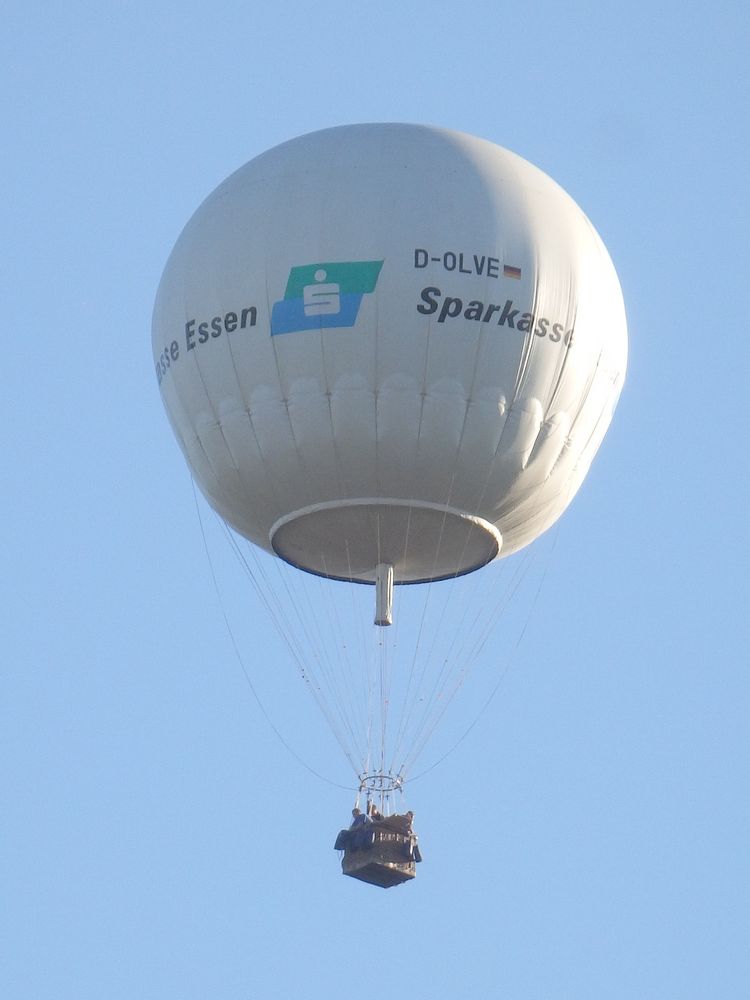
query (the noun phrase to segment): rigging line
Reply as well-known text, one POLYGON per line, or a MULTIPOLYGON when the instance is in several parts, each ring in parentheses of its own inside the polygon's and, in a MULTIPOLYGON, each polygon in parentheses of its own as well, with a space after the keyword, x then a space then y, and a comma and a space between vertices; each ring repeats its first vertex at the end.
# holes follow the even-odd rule
MULTIPOLYGON (((311 665, 306 662, 304 654, 298 647, 298 639, 291 629, 289 624, 284 625, 278 616, 271 612, 270 617, 277 629, 278 634, 287 647, 296 665, 301 678, 308 688, 335 738, 355 770, 353 762, 347 753, 347 749, 333 719, 328 711, 311 665)), ((262 603, 265 596, 254 579, 251 568, 245 560, 246 571, 262 603)))
MULTIPOLYGON (((336 652, 338 667, 332 662, 326 672, 332 700, 338 707, 341 723, 348 732, 353 751, 361 762, 362 756, 361 746, 356 731, 361 732, 361 725, 357 718, 359 713, 358 701, 354 694, 348 673, 346 659, 343 654, 339 640, 344 634, 339 614, 338 602, 325 590, 326 584, 335 588, 339 585, 338 581, 332 581, 317 576, 318 591, 328 619, 328 635, 336 638, 331 644, 336 652)), ((325 574, 327 572, 327 564, 325 554, 322 550, 320 556, 325 574)), ((315 616, 315 609, 310 601, 310 613, 315 616)), ((326 645, 321 634, 324 647, 323 653, 326 658, 326 645)))
POLYGON ((361 643, 361 626, 360 616, 356 612, 356 599, 354 593, 358 588, 354 583, 333 584, 344 596, 343 586, 349 593, 352 609, 351 616, 347 623, 347 616, 338 602, 330 610, 331 627, 334 635, 344 637, 346 641, 339 645, 339 670, 333 673, 333 683, 342 687, 342 704, 357 751, 360 768, 364 767, 369 755, 369 711, 366 666, 360 666, 360 660, 366 665, 366 660, 357 646, 358 639, 361 643))
MULTIPOLYGON (((406 721, 406 712, 414 679, 416 667, 418 646, 418 641, 414 647, 414 652, 410 660, 410 666, 403 695, 400 699, 399 717, 396 729, 396 739, 394 749, 394 759, 397 754, 404 736, 406 721)), ((400 623, 401 613, 396 618, 396 627, 397 631, 394 637, 394 651, 400 649, 401 639, 400 623)), ((407 523, 407 535, 412 508, 409 507, 409 519, 407 523)))
POLYGON ((492 615, 486 615, 487 609, 492 608, 497 609, 503 602, 503 598, 508 582, 505 578, 509 573, 508 563, 504 560, 500 565, 495 567, 495 574, 490 568, 485 572, 477 572, 475 576, 472 600, 465 603, 465 610, 460 624, 463 625, 468 617, 470 608, 475 609, 472 627, 464 633, 463 627, 455 629, 449 652, 452 658, 463 655, 463 649, 466 645, 469 637, 476 634, 476 629, 492 615), (453 653, 458 643, 458 653, 453 653), (481 599, 474 600, 480 593, 481 599), (467 639, 460 638, 465 634, 467 639))
POLYGON ((468 633, 468 638, 455 658, 454 667, 445 678, 445 688, 447 688, 452 675, 456 674, 452 689, 439 707, 436 699, 434 706, 437 710, 431 721, 429 729, 427 724, 430 720, 426 718, 420 737, 418 749, 414 752, 411 763, 421 754, 439 722, 465 682, 470 671, 477 662, 486 642, 496 629, 499 621, 503 617, 525 578, 534 560, 528 552, 518 567, 508 589, 502 592, 491 613, 483 618, 479 612, 475 617, 474 624, 484 623, 477 636, 474 630, 468 633), (473 640, 473 646, 468 646, 473 640))
MULTIPOLYGON (((442 696, 442 690, 447 684, 452 671, 456 668, 458 662, 452 653, 469 613, 470 604, 466 601, 461 600, 462 610, 458 623, 452 626, 452 636, 447 650, 443 655, 441 667, 434 677, 430 693, 426 696, 421 721, 417 724, 414 739, 425 725, 430 714, 436 706, 438 701, 442 696)), ((435 659, 438 640, 441 636, 441 630, 448 619, 448 610, 451 603, 455 604, 454 597, 456 588, 457 574, 450 579, 449 588, 443 608, 443 614, 438 617, 438 625, 433 635, 433 640, 428 656, 428 661, 435 659)))
POLYGON ((328 723, 342 748, 349 759, 357 755, 356 746, 357 742, 351 730, 351 721, 340 702, 340 693, 331 677, 331 672, 328 666, 329 652, 320 627, 319 616, 316 612, 311 600, 310 587, 305 586, 309 581, 303 579, 303 575, 290 571, 287 567, 275 563, 278 574, 282 580, 289 600, 302 627, 316 665, 316 673, 312 674, 315 679, 328 723))
POLYGON ((534 549, 527 549, 516 563, 511 576, 502 589, 498 586, 498 595, 496 599, 490 599, 488 595, 482 608, 478 610, 475 616, 472 629, 468 631, 457 653, 457 659, 467 659, 470 663, 475 660, 488 635, 493 632, 498 622, 505 614, 535 559, 534 549), (484 612, 489 608, 489 613, 484 612))
POLYGON ((409 707, 409 711, 404 721, 405 725, 398 744, 394 749, 394 762, 401 749, 402 742, 407 742, 412 745, 432 707, 431 700, 435 695, 446 666, 445 657, 440 670, 433 679, 432 690, 428 695, 424 693, 424 685, 427 679, 428 668, 438 659, 436 652, 439 641, 442 641, 442 631, 446 627, 448 604, 447 600, 443 605, 443 614, 437 614, 437 624, 432 634, 432 641, 429 650, 425 657, 419 684, 414 690, 412 702, 409 707), (411 723, 419 702, 423 702, 421 719, 416 725, 413 733, 407 736, 408 728, 411 723))
MULTIPOLYGON (((452 635, 442 657, 442 664, 434 679, 430 693, 426 695, 422 715, 412 734, 411 741, 413 746, 419 742, 421 735, 430 725, 430 719, 433 713, 437 713, 438 717, 442 717, 444 710, 440 711, 440 704, 444 704, 444 692, 449 686, 454 674, 465 674, 473 663, 473 659, 465 656, 460 646, 456 649, 459 642, 467 643, 462 637, 473 607, 474 615, 468 634, 473 636, 479 622, 484 620, 483 615, 490 599, 486 591, 484 606, 477 608, 476 602, 467 596, 461 599, 462 610, 458 621, 451 621, 451 629, 452 635)), ((483 581, 477 580, 474 584, 472 598, 483 581)), ((449 619, 446 613, 441 617, 438 629, 449 619)))
MULTIPOLYGON (((465 659, 461 657, 456 660, 457 665, 463 662, 463 668, 458 670, 453 688, 443 700, 428 729, 426 719, 423 730, 419 734, 419 742, 408 761, 410 768, 424 750, 443 716, 463 685, 470 670, 477 661, 486 643, 493 632, 499 620, 504 614, 525 578, 533 560, 528 558, 522 564, 522 571, 515 574, 517 580, 511 591, 503 596, 494 611, 490 621, 486 624, 482 634, 475 642, 474 646, 465 659)), ((434 708, 438 708, 436 700, 434 708)), ((446 677, 446 686, 449 681, 446 677)))
MULTIPOLYGON (((325 701, 332 716, 336 718, 336 725, 341 737, 345 741, 343 731, 347 729, 347 718, 340 701, 340 692, 333 681, 334 671, 331 665, 331 654, 330 643, 326 644, 321 623, 321 615, 314 606, 311 591, 314 586, 323 582, 318 578, 305 579, 303 573, 290 572, 278 565, 279 574, 283 576, 289 598, 294 604, 295 612, 304 626, 309 643, 314 650, 321 696, 325 701)), ((321 603, 330 617, 330 603, 324 599, 321 603)), ((348 737, 355 746, 351 732, 348 737)), ((332 630, 328 629, 328 634, 332 634, 332 630)))
MULTIPOLYGON (((409 762, 411 768, 418 758, 423 752, 447 708, 453 698, 464 682, 465 677, 461 677, 454 692, 448 698, 442 712, 435 718, 432 729, 426 733, 420 745, 413 755, 409 762)), ((505 676, 513 663, 508 662, 498 682, 498 686, 505 676)), ((483 707, 474 723, 461 738, 458 742, 462 742, 464 738, 472 728, 484 711, 483 707)), ((445 759, 442 756, 440 760, 445 759)))
POLYGON ((384 771, 388 705, 387 666, 386 647, 384 637, 379 636, 380 687, 381 693, 381 738, 379 751, 380 769, 382 773, 384 771))
POLYGON ((284 641, 303 676, 306 669, 302 650, 297 645, 297 638, 290 628, 285 628, 283 614, 276 595, 270 584, 263 568, 256 560, 256 570, 255 575, 249 564, 248 559, 241 550, 238 540, 217 514, 217 519, 224 532, 225 536, 230 548, 254 590, 257 597, 264 607, 272 623, 284 641), (258 582, 258 578, 263 579, 264 587, 258 582))
POLYGON ((382 722, 382 732, 380 752, 380 763, 381 771, 385 773, 385 760, 387 753, 389 728, 388 728, 391 717, 391 707, 393 699, 394 667, 394 659, 390 636, 390 627, 380 626, 376 628, 379 642, 382 686, 381 704, 382 722))
MULTIPOLYGON (((392 647, 389 642, 389 635, 383 636, 383 647, 385 663, 385 671, 387 683, 387 702, 386 711, 388 720, 392 718, 391 708, 394 697, 394 678, 396 663, 394 659, 392 647)), ((384 771, 386 767, 385 761, 387 754, 387 744, 384 740, 382 759, 382 767, 384 771)))
MULTIPOLYGON (((457 623, 451 621, 452 635, 440 669, 434 678, 430 694, 425 697, 421 721, 417 725, 413 740, 427 722, 430 714, 436 706, 438 699, 442 697, 442 689, 447 685, 452 672, 457 669, 458 661, 453 652, 474 602, 462 599, 461 604, 463 610, 457 623)), ((467 534, 454 574, 446 584, 446 591, 442 614, 438 616, 437 626, 432 635, 432 641, 426 662, 430 664, 436 657, 436 651, 443 641, 442 633, 448 626, 450 608, 455 605, 455 596, 458 588, 459 568, 462 564, 464 555, 468 546, 469 536, 474 530, 473 526, 467 534)), ((481 583, 480 579, 475 579, 473 589, 475 595, 481 583)), ((468 587, 468 583, 463 584, 468 587)))
MULTIPOLYGON (((407 730, 412 709, 409 708, 409 694, 412 688, 420 653, 420 647, 425 625, 432 592, 432 581, 428 580, 426 585, 424 601, 412 657, 407 688, 403 704, 399 732, 403 733, 407 730)), ((414 691, 418 693, 420 682, 414 686, 414 691)), ((422 667, 422 676, 426 668, 422 667)), ((412 696, 416 699, 417 693, 412 696)), ((421 424, 421 413, 420 415, 420 426, 421 424)))
MULTIPOLYGON (((395 757, 403 738, 408 731, 410 722, 419 694, 421 681, 413 683, 417 672, 417 664, 420 660, 421 649, 420 648, 422 635, 425 627, 432 592, 431 581, 426 586, 424 600, 412 657, 407 690, 403 702, 398 742, 394 752, 395 757)), ((423 679, 426 668, 426 663, 421 669, 421 678, 423 679)))
MULTIPOLYGON (((467 600, 464 604, 464 610, 460 621, 453 631, 453 638, 446 654, 446 662, 451 664, 451 668, 446 673, 441 685, 446 689, 455 673, 458 677, 465 676, 474 664, 476 658, 467 654, 467 648, 471 638, 476 635, 479 628, 489 621, 494 625, 495 612, 487 609, 494 603, 490 596, 490 589, 485 587, 484 602, 479 604, 473 600, 467 600), (470 626, 465 625, 472 607, 474 614, 470 626), (465 635, 468 638, 459 638, 465 635)), ((505 590, 498 587, 496 592, 500 596, 494 599, 495 610, 504 600, 505 590)), ((432 704, 437 708, 437 699, 432 704)), ((428 717, 423 722, 427 725, 428 717)))
POLYGON ((501 565, 496 572, 477 573, 470 599, 464 601, 464 609, 458 626, 454 629, 448 653, 452 661, 461 660, 469 637, 475 635, 477 630, 490 615, 489 609, 495 607, 501 602, 506 585, 506 565, 501 565), (473 615, 470 625, 465 629, 466 624, 473 608, 473 615))
POLYGON ((531 608, 511 654, 507 659, 505 666, 490 694, 472 722, 454 744, 436 761, 418 774, 408 780, 412 782, 423 777, 439 766, 463 743, 485 714, 514 663, 513 659, 524 639, 533 615, 546 579, 557 542, 559 530, 555 529, 552 544, 531 608))
POLYGON ((301 613, 302 597, 297 595, 301 588, 292 574, 280 561, 272 560, 277 582, 275 586, 270 582, 259 557, 253 548, 248 546, 250 557, 265 580, 269 594, 273 596, 284 631, 283 635, 285 639, 292 637, 299 651, 299 659, 318 689, 322 691, 320 683, 315 673, 315 664, 321 663, 321 641, 312 631, 310 624, 314 619, 301 613), (282 598, 282 592, 286 594, 286 602, 282 598), (287 612, 287 606, 291 611, 287 612))
POLYGON ((301 674, 306 683, 315 683, 314 675, 304 648, 294 629, 293 623, 285 611, 276 589, 269 579, 262 562, 250 545, 246 546, 247 555, 243 551, 237 538, 219 518, 228 540, 247 577, 255 590, 257 596, 266 609, 275 628, 292 655, 301 674), (250 564, 252 560, 255 570, 250 564))
MULTIPOLYGON (((385 638, 382 633, 382 626, 376 626, 379 650, 379 687, 380 709, 380 740, 379 755, 381 772, 384 767, 384 762, 388 709, 388 681, 386 671, 387 665, 385 655, 385 638)), ((381 545, 381 519, 380 512, 376 511, 376 518, 377 566, 381 563, 382 558, 381 545)))
POLYGON ((204 523, 200 512, 194 480, 191 478, 194 499, 204 547, 214 588, 224 621, 236 658, 249 689, 264 719, 281 744, 294 759, 308 772, 323 782, 337 788, 345 790, 351 790, 350 786, 342 785, 323 775, 308 764, 289 744, 271 718, 259 696, 242 657, 237 640, 233 631, 222 599, 214 566, 207 540, 204 523))
POLYGON ((348 722, 348 727, 356 748, 358 760, 363 763, 367 755, 367 717, 365 693, 361 684, 356 683, 357 676, 353 665, 359 660, 355 646, 356 638, 350 640, 350 634, 341 625, 335 625, 334 630, 337 667, 332 672, 334 685, 341 688, 340 704, 348 722))
MULTIPOLYGON (((486 643, 497 627, 500 618, 504 616, 510 604, 526 576, 533 561, 531 554, 527 551, 524 558, 517 566, 508 587, 501 592, 490 614, 486 614, 485 609, 480 609, 475 616, 475 624, 485 621, 477 637, 473 631, 455 659, 455 671, 456 677, 452 691, 439 708, 437 699, 431 708, 438 710, 431 720, 425 716, 423 727, 415 737, 414 743, 415 747, 409 759, 409 766, 413 765, 418 756, 422 753, 437 724, 465 681, 471 668, 475 665, 486 643), (428 731, 427 726, 430 720, 432 724, 428 731), (474 643, 470 648, 469 643, 474 643)), ((446 677, 446 687, 450 678, 446 677)))
POLYGON ((366 645, 364 640, 362 616, 357 613, 355 593, 357 586, 350 582, 346 587, 348 600, 350 604, 345 654, 343 658, 345 678, 352 702, 355 706, 356 728, 361 741, 361 752, 363 767, 368 757, 369 751, 371 722, 370 717, 370 693, 368 689, 368 669, 366 645))
POLYGON ((252 547, 247 546, 256 567, 257 574, 254 574, 251 566, 225 522, 218 518, 258 597, 269 613, 271 619, 280 637, 287 647, 297 665, 298 672, 310 691, 320 711, 343 752, 356 772, 356 767, 340 732, 336 721, 331 715, 314 671, 312 661, 306 659, 302 647, 298 647, 298 639, 293 630, 291 620, 283 613, 283 604, 270 584, 261 564, 252 547), (262 588, 258 582, 258 574, 266 581, 266 589, 262 588), (276 603, 275 609, 271 597, 276 603))

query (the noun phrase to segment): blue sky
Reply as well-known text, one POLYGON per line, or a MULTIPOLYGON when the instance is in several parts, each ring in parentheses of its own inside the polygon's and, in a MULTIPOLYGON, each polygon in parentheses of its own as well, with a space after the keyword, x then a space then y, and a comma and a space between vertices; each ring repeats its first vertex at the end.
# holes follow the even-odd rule
POLYGON ((0 993, 9 1000, 120 998, 378 997, 392 991, 430 1000, 478 995, 521 1000, 739 1000, 750 982, 748 901, 747 450, 743 429, 750 352, 743 295, 747 287, 748 14, 736 3, 385 3, 361 9, 345 3, 25 4, 10 1, 0 34, 0 93, 5 151, 2 162, 3 443, 0 720, 0 954, 0 993), (409 790, 426 859, 414 884, 384 893, 340 876, 332 842, 352 803, 339 759, 282 665, 278 644, 250 599, 242 634, 256 674, 295 743, 335 784, 319 781, 297 763, 266 724, 235 657, 207 563, 190 480, 162 409, 150 362, 150 313, 161 270, 179 231, 201 200, 233 169, 278 142, 330 124, 391 120, 443 125, 483 136, 529 158, 569 190, 600 231, 620 274, 630 326, 630 372, 613 425, 580 495, 542 545, 543 587, 526 632, 495 639, 513 661, 495 699, 459 749, 409 790))

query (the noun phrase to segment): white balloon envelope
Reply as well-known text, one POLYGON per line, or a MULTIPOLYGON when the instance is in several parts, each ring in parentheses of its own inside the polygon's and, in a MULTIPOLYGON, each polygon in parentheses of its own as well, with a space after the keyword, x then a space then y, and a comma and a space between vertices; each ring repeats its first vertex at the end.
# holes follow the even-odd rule
POLYGON ((252 160, 222 183, 191 218, 168 259, 152 317, 154 362, 164 404, 192 473, 208 501, 237 532, 296 567, 322 576, 388 586, 463 575, 529 544, 561 515, 580 485, 606 432, 624 380, 627 350, 626 322, 619 283, 606 249, 586 216, 562 189, 533 165, 490 142, 444 129, 400 124, 370 124, 327 129, 287 142, 252 160))

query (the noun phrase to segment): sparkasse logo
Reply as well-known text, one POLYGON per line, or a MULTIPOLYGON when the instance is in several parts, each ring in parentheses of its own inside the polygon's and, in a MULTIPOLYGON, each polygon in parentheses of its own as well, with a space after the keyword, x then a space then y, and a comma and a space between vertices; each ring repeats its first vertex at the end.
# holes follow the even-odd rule
POLYGON ((274 303, 271 318, 271 335, 315 329, 338 327, 352 327, 356 322, 363 296, 374 291, 383 264, 381 260, 310 264, 291 268, 283 300, 274 303))

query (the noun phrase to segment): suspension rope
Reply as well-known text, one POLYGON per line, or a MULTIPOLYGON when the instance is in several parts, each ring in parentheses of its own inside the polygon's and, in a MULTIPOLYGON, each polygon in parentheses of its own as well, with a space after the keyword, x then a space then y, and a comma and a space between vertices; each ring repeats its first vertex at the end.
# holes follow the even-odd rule
POLYGON ((348 791, 352 790, 351 786, 343 785, 321 774, 315 769, 289 744, 271 718, 258 694, 245 663, 226 611, 220 591, 213 561, 207 539, 204 522, 201 513, 194 481, 191 476, 193 495, 204 547, 214 588, 227 631, 238 663, 250 691, 264 719, 280 743, 297 762, 302 767, 319 780, 334 787, 348 791))
POLYGON ((490 706, 515 662, 514 658, 524 639, 534 613, 547 576, 559 535, 559 529, 557 526, 553 531, 552 543, 548 557, 545 562, 541 578, 528 614, 511 653, 507 658, 504 666, 495 684, 486 700, 480 708, 473 720, 458 739, 434 762, 416 775, 409 778, 410 783, 420 779, 434 770, 456 751, 477 725, 490 706))
MULTIPOLYGON (((220 523, 230 544, 253 587, 260 601, 264 604, 279 635, 286 645, 301 677, 311 692, 330 729, 355 773, 357 768, 337 721, 333 716, 315 672, 315 661, 319 662, 325 658, 325 650, 322 657, 314 647, 304 616, 297 616, 306 640, 307 646, 301 644, 294 632, 291 620, 285 612, 285 604, 269 583, 263 567, 252 547, 247 547, 255 566, 255 573, 240 548, 236 538, 225 523, 219 518, 220 523), (260 585, 259 578, 263 579, 265 586, 260 585)), ((290 598, 288 606, 296 610, 299 604, 290 598)))
MULTIPOLYGON (((425 713, 420 730, 415 735, 413 743, 414 748, 406 766, 411 767, 424 749, 446 711, 463 684, 470 669, 478 659, 489 637, 518 591, 529 570, 532 560, 524 553, 524 558, 520 561, 508 590, 497 602, 481 634, 474 641, 473 647, 465 653, 456 656, 454 662, 456 675, 451 691, 442 697, 440 703, 435 697, 429 707, 432 715, 425 713)), ((448 677, 444 685, 448 687, 448 677)), ((473 639, 466 639, 467 644, 473 639)))
MULTIPOLYGON (((361 737, 363 731, 362 718, 360 714, 360 700, 350 682, 348 666, 338 638, 344 634, 337 600, 330 600, 330 593, 324 590, 326 579, 312 576, 311 583, 318 588, 319 603, 325 610, 328 622, 327 635, 336 637, 336 641, 329 643, 330 651, 326 657, 326 645, 321 635, 321 643, 326 662, 331 661, 330 668, 326 671, 331 699, 338 705, 341 722, 348 730, 352 746, 361 766, 367 754, 362 752, 361 737), (331 653, 335 650, 338 666, 334 665, 331 653)), ((320 557, 324 572, 328 570, 325 553, 321 552, 320 557)), ((343 589, 343 584, 336 582, 328 585, 330 591, 331 586, 343 589)), ((310 601, 310 613, 315 617, 315 612, 310 601)))
MULTIPOLYGON (((331 674, 329 664, 331 651, 322 633, 319 622, 320 616, 312 604, 309 583, 320 582, 319 578, 291 571, 280 560, 272 559, 272 563, 279 581, 279 588, 270 587, 281 613, 281 636, 286 641, 294 635, 295 623, 290 614, 285 613, 286 606, 292 609, 297 623, 305 638, 305 646, 295 643, 300 649, 302 679, 310 679, 310 688, 332 732, 356 773, 359 769, 353 758, 359 756, 356 749, 357 740, 353 728, 353 716, 349 707, 341 704, 341 686, 331 674), (279 594, 283 591, 286 595, 286 600, 282 600, 279 594)), ((256 566, 260 565, 259 556, 253 546, 247 545, 256 566)), ((331 602, 322 601, 323 606, 328 607, 331 602)), ((329 627, 328 634, 333 634, 329 627)))

